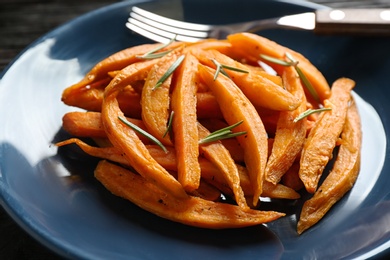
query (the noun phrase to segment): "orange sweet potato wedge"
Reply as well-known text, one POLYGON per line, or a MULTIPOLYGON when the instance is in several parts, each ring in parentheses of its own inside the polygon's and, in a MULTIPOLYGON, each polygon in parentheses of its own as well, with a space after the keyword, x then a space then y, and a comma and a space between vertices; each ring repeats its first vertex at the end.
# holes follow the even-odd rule
POLYGON ((199 141, 197 124, 196 105, 197 101, 196 99, 197 85, 195 80, 198 62, 192 55, 187 54, 181 65, 178 69, 176 83, 173 87, 171 102, 171 108, 174 113, 174 118, 172 126, 176 151, 178 172, 178 179, 186 191, 192 191, 198 189, 200 183, 201 173, 198 161, 199 153, 198 139, 199 141))
POLYGON ((345 78, 337 79, 332 86, 330 99, 324 101, 325 107, 332 109, 329 111, 322 112, 322 114, 309 134, 302 150, 299 175, 304 184, 306 189, 309 193, 313 193, 316 191, 319 180, 326 165, 332 157, 332 153, 338 139, 343 128, 347 112, 349 102, 351 98, 351 91, 355 85, 355 82, 350 79, 345 78))
MULTIPOLYGON (((201 166, 202 172, 202 177, 209 182, 220 189, 223 193, 230 196, 234 196, 233 192, 227 183, 223 175, 219 169, 213 164, 208 160, 200 159, 199 161, 201 166)), ((275 185, 269 182, 264 181, 263 186, 263 191, 261 195, 262 197, 266 197, 278 199, 297 199, 301 196, 294 190, 279 183, 275 185)), ((253 189, 249 178, 247 169, 242 166, 237 164, 236 166, 238 170, 240 180, 240 184, 243 191, 246 197, 253 196, 253 189)))
POLYGON ((267 165, 265 171, 266 180, 274 184, 279 183, 283 175, 291 166, 302 149, 306 135, 306 118, 303 119, 297 122, 293 122, 295 118, 306 110, 306 103, 305 94, 300 80, 296 75, 295 70, 291 67, 287 67, 283 73, 283 79, 286 89, 302 101, 299 107, 292 111, 282 111, 280 112, 275 135, 271 154, 268 159, 267 165))
POLYGON ((300 166, 298 158, 293 164, 287 171, 283 176, 281 182, 284 185, 296 191, 300 190, 305 187, 303 183, 299 177, 299 168, 300 166))
MULTIPOLYGON (((106 133, 102 124, 101 117, 101 112, 87 112, 75 111, 73 112, 69 112, 64 115, 62 121, 62 126, 65 131, 72 135, 79 137, 88 137, 95 138, 93 137, 105 138, 107 137, 106 133)), ((146 129, 142 121, 138 119, 126 118, 134 124, 143 129, 146 129)), ((146 138, 140 135, 139 136, 143 141, 147 142, 146 138)))
POLYGON ((156 63, 150 71, 143 87, 141 100, 142 114, 142 119, 149 132, 164 144, 169 145, 173 145, 169 134, 165 134, 167 130, 170 114, 169 110, 170 104, 170 91, 172 76, 171 74, 158 88, 156 86, 160 80, 169 69, 176 61, 178 57, 175 51, 163 57, 158 63, 156 63))
MULTIPOLYGON (((74 106, 73 101, 73 97, 78 95, 84 92, 93 92, 94 87, 91 88, 91 84, 103 80, 107 78, 109 72, 122 69, 133 63, 140 61, 138 57, 156 48, 162 44, 145 44, 143 45, 135 46, 120 51, 106 58, 95 65, 85 76, 81 81, 67 88, 63 92, 62 97, 62 101, 66 104, 74 106)), ((171 45, 166 49, 177 47, 181 43, 175 43, 171 45)))
MULTIPOLYGON (((238 170, 236 165, 229 152, 225 147, 220 141, 215 141, 217 142, 206 143, 199 146, 202 156, 203 156, 213 163, 219 170, 223 176, 225 180, 225 182, 233 192, 235 200, 240 207, 245 210, 248 209, 245 198, 244 193, 240 185, 240 178, 238 170)), ((207 137, 210 133, 205 127, 198 123, 199 139, 207 137)))
POLYGON ((221 53, 228 55, 231 53, 231 45, 227 40, 223 40, 207 39, 208 40, 203 40, 192 44, 188 46, 185 48, 185 52, 190 52, 195 49, 210 50, 210 49, 219 51, 221 53))
POLYGON ((357 108, 354 102, 348 109, 348 110, 341 138, 341 143, 335 163, 331 171, 312 198, 305 202, 303 206, 297 228, 298 233, 300 234, 318 222, 329 210, 334 204, 338 201, 352 188, 357 178, 360 167, 361 144, 362 140, 361 124, 357 108))
POLYGON ((214 94, 221 109, 223 115, 228 124, 232 125, 238 122, 242 121, 242 124, 234 128, 233 131, 245 131, 247 135, 238 136, 237 138, 244 151, 244 156, 245 162, 253 187, 254 194, 253 199, 253 205, 256 205, 262 192, 262 188, 266 163, 268 152, 267 134, 264 128, 264 126, 256 110, 240 89, 229 79, 223 75, 219 75, 215 81, 214 78, 215 70, 202 65, 199 65, 199 73, 203 81, 207 84, 214 94))
POLYGON ((199 59, 201 63, 215 69, 216 65, 214 64, 213 59, 221 64, 236 68, 248 72, 245 73, 227 69, 224 70, 254 105, 274 110, 294 110, 302 102, 286 90, 281 86, 276 84, 272 81, 265 77, 263 73, 256 73, 256 71, 250 69, 246 66, 217 51, 213 50, 205 51, 197 49, 191 52, 199 59))
POLYGON ((117 94, 127 85, 127 81, 138 77, 145 74, 146 67, 139 68, 136 62, 132 68, 127 67, 126 75, 125 79, 121 77, 122 72, 113 79, 105 90, 105 94, 102 106, 102 122, 108 138, 112 144, 123 152, 127 158, 131 166, 146 179, 157 185, 167 193, 169 193, 177 197, 184 198, 188 196, 181 185, 168 171, 155 161, 143 143, 138 137, 134 130, 123 123, 118 117, 124 117, 124 113, 120 110, 119 105, 116 99, 117 94))
MULTIPOLYGON (((330 87, 322 73, 306 58, 301 54, 277 43, 261 36, 250 33, 236 33, 228 36, 228 41, 232 44, 232 48, 246 57, 246 58, 251 59, 260 60, 260 55, 262 54, 281 59, 285 59, 286 52, 291 54, 294 58, 299 61, 299 66, 303 72, 315 89, 321 101, 327 99, 330 95, 330 87)), ((284 67, 276 66, 273 64, 268 64, 276 69, 281 76, 284 67)))
POLYGON ((136 174, 123 168, 110 163, 106 161, 102 161, 98 165, 95 171, 95 177, 110 191, 115 195, 127 199, 142 208, 162 218, 192 226, 215 229, 232 228, 236 228, 257 225, 269 222, 278 219, 286 214, 273 211, 265 211, 251 210, 243 211, 240 207, 224 203, 218 203, 191 196, 186 199, 178 199, 170 194, 166 194, 164 190, 136 174))

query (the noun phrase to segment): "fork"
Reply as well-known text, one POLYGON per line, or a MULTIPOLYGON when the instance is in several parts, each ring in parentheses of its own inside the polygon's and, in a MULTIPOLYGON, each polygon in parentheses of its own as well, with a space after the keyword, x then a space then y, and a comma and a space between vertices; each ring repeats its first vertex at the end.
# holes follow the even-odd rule
POLYGON ((190 23, 167 18, 134 6, 126 24, 127 28, 145 37, 157 42, 166 43, 174 38, 178 41, 195 42, 203 39, 210 38, 221 39, 232 33, 243 32, 257 32, 261 30, 279 28, 284 28, 306 30, 314 30, 315 32, 328 34, 331 33, 377 35, 390 35, 390 9, 346 9, 338 10, 326 9, 274 18, 265 19, 246 22, 222 25, 213 25, 190 23))
MULTIPOLYGON (((167 18, 134 6, 131 11, 126 26, 131 30, 145 37, 161 43, 166 43, 174 38, 178 41, 194 42, 208 38, 214 38, 219 39, 224 38, 229 34, 237 32, 252 32, 267 29, 292 27, 287 23, 294 19, 295 15, 281 18, 273 18, 247 22, 223 25, 213 25, 190 23, 167 18)), ((296 28, 305 29, 310 30, 314 28, 314 21, 312 24, 305 22, 307 23, 295 24, 296 28)), ((304 18, 311 20, 315 17, 313 13, 298 14, 304 18)))

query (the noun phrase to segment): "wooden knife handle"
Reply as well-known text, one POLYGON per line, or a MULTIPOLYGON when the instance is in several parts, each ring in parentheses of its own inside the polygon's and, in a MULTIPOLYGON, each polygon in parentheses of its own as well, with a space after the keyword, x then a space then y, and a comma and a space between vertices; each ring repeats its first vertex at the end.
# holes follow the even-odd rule
POLYGON ((316 25, 314 31, 320 34, 334 34, 357 35, 379 35, 390 36, 390 9, 321 9, 316 11, 316 25))

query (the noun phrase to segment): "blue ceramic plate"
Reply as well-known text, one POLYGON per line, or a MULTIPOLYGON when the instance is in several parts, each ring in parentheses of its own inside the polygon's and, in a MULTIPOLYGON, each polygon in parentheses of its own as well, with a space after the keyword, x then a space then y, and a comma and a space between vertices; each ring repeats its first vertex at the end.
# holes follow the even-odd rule
POLYGON ((19 55, 2 76, 0 88, 0 192, 2 206, 20 225, 39 241, 59 254, 69 258, 98 259, 212 259, 313 259, 366 258, 385 253, 390 245, 390 175, 389 155, 386 143, 390 121, 390 90, 389 79, 390 65, 389 38, 362 38, 317 36, 310 32, 271 30, 261 34, 303 53, 321 70, 330 82, 345 75, 357 81, 355 92, 363 122, 364 135, 361 173, 354 187, 326 216, 321 222, 300 236, 296 234, 296 215, 299 211, 300 202, 290 203, 285 208, 288 216, 268 225, 234 230, 207 230, 189 227, 158 218, 109 193, 92 176, 96 161, 71 148, 57 149, 52 143, 69 137, 61 128, 61 119, 64 113, 76 109, 65 106, 60 100, 63 89, 69 85, 76 82, 98 61, 121 49, 149 41, 128 31, 124 25, 131 6, 137 4, 154 11, 191 21, 206 23, 233 22, 308 11, 320 7, 301 2, 293 4, 282 1, 267 1, 241 0, 239 7, 235 0, 205 1, 174 1, 153 2, 135 1, 123 2, 89 13, 62 26, 41 38, 19 55))

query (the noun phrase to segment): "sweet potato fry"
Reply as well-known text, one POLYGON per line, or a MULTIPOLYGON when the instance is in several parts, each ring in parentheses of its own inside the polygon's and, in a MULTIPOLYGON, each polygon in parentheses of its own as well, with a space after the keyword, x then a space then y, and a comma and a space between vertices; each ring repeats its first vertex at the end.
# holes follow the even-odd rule
POLYGON ((293 122, 295 118, 306 110, 306 101, 304 91, 300 80, 297 76, 295 70, 291 67, 287 67, 283 72, 283 79, 286 89, 299 99, 302 100, 301 105, 296 109, 292 111, 281 111, 280 113, 273 145, 271 155, 269 156, 265 171, 265 176, 266 180, 274 184, 279 183, 283 175, 291 166, 299 153, 300 153, 304 143, 306 135, 306 118, 303 119, 297 122, 293 122))
MULTIPOLYGON (((120 70, 131 64, 141 60, 138 57, 156 48, 159 44, 146 44, 128 48, 118 52, 106 58, 95 65, 85 76, 81 81, 67 88, 63 92, 62 97, 62 101, 66 104, 74 106, 72 99, 76 96, 78 96, 80 92, 91 91, 91 84, 101 80, 107 78, 108 72, 116 70, 120 70)), ((176 47, 179 43, 175 43, 169 47, 172 48, 176 47)))
MULTIPOLYGON (((199 146, 202 155, 214 164, 219 170, 224 177, 225 181, 231 190, 233 191, 234 197, 238 205, 244 210, 248 209, 245 198, 244 193, 240 185, 240 178, 237 167, 229 152, 223 145, 220 141, 215 141, 217 142, 206 143, 199 146)), ((210 133, 208 130, 199 123, 198 122, 199 139, 207 137, 210 133)))
POLYGON ((124 116, 116 99, 118 93, 126 84, 122 83, 137 77, 145 72, 136 68, 141 67, 136 64, 132 65, 132 70, 127 66, 126 78, 120 78, 123 71, 119 73, 105 90, 105 95, 102 106, 102 119, 103 125, 108 137, 112 144, 122 150, 133 168, 146 179, 154 183, 169 193, 181 198, 186 198, 187 195, 180 183, 174 178, 159 164, 155 161, 148 151, 145 146, 135 133, 135 131, 124 124, 119 119, 119 117, 124 116))
POLYGON ((300 164, 298 158, 293 164, 286 172, 283 176, 281 182, 283 184, 286 186, 291 188, 296 191, 300 190, 305 187, 303 183, 299 177, 299 170, 300 164))
POLYGON ((214 96, 211 92, 204 92, 200 93, 197 93, 197 118, 223 118, 221 111, 217 102, 214 96))
POLYGON ((177 222, 192 226, 215 229, 234 228, 257 225, 269 222, 284 216, 285 214, 273 211, 263 211, 253 210, 243 211, 240 207, 224 203, 218 203, 191 196, 185 199, 178 199, 170 194, 166 194, 162 189, 138 175, 128 170, 105 161, 101 161, 98 165, 95 171, 95 177, 109 190, 115 195, 127 199, 142 208, 158 216, 177 222))
MULTIPOLYGON (((102 138, 106 138, 107 136, 101 121, 101 112, 86 112, 76 111, 74 112, 69 112, 64 115, 62 121, 62 127, 70 134, 79 137, 89 137, 93 138, 97 137, 102 138)), ((131 122, 141 128, 146 129, 142 121, 138 119, 126 118, 131 122)), ((148 142, 148 139, 147 139, 141 135, 137 135, 145 142, 148 142)))
MULTIPOLYGON (((212 184, 217 187, 225 194, 230 196, 234 196, 233 192, 229 187, 220 171, 209 161, 200 159, 199 161, 201 166, 202 172, 202 177, 212 184)), ((262 197, 266 197, 278 199, 297 199, 301 197, 297 192, 292 189, 281 184, 277 184, 275 185, 269 182, 264 181, 263 186, 263 191, 261 195, 262 197)), ((253 189, 249 178, 247 169, 240 165, 236 165, 237 167, 240 179, 240 184, 244 193, 246 197, 253 196, 253 189)))
POLYGON ((297 228, 298 233, 300 234, 318 222, 328 211, 332 206, 344 196, 344 194, 350 190, 356 181, 360 167, 361 144, 362 140, 361 124, 357 108, 355 103, 352 103, 348 110, 341 138, 341 143, 335 163, 331 171, 312 198, 305 202, 303 206, 297 228))
MULTIPOLYGON (((244 153, 242 148, 238 142, 237 139, 233 138, 230 138, 226 139, 220 140, 229 152, 233 160, 237 163, 244 163, 244 153)), ((217 118, 212 118, 214 119, 206 119, 200 120, 200 124, 204 126, 205 128, 211 132, 212 132, 228 127, 227 123, 221 119, 217 118)))
POLYGON ((326 165, 332 157, 332 153, 343 127, 345 120, 348 106, 351 96, 351 91, 355 85, 355 82, 346 78, 342 78, 335 81, 332 86, 330 99, 324 101, 325 107, 330 108, 332 110, 323 112, 313 129, 311 130, 302 150, 299 175, 304 184, 306 189, 309 193, 313 193, 316 191, 319 180, 326 165))
POLYGON ((142 91, 141 103, 142 111, 142 119, 149 132, 164 144, 169 145, 173 145, 169 134, 164 134, 167 132, 168 122, 170 114, 169 112, 170 102, 170 87, 172 78, 171 74, 160 86, 156 87, 160 80, 169 69, 176 61, 178 57, 176 52, 167 55, 161 59, 161 61, 153 66, 149 73, 142 91))
MULTIPOLYGON (((291 54, 295 59, 299 61, 299 65, 302 70, 315 89, 320 98, 321 102, 330 96, 330 90, 329 85, 323 75, 312 63, 299 53, 261 36, 249 33, 236 33, 228 36, 228 41, 232 44, 232 48, 247 58, 259 60, 260 58, 260 54, 264 54, 272 57, 284 59, 286 52, 291 54)), ((284 67, 281 67, 274 64, 268 64, 272 67, 281 75, 284 67)))
POLYGON ((221 40, 210 39, 202 41, 201 41, 194 43, 190 45, 185 48, 185 52, 190 52, 195 49, 210 50, 210 49, 219 51, 221 53, 228 55, 231 53, 231 45, 228 41, 224 40, 221 40))
POLYGON ((237 131, 244 131, 248 134, 244 136, 238 136, 237 138, 244 151, 244 156, 246 165, 253 187, 254 194, 253 199, 253 204, 256 205, 261 194, 268 151, 267 135, 262 122, 254 107, 238 87, 230 80, 223 75, 219 75, 215 81, 214 78, 215 71, 203 65, 199 65, 199 72, 201 77, 206 83, 215 95, 225 119, 230 126, 238 122, 243 121, 243 123, 232 130, 237 131))
POLYGON ((205 51, 198 49, 192 51, 193 54, 199 59, 201 63, 215 69, 216 65, 214 64, 213 59, 217 61, 221 64, 247 71, 248 73, 239 72, 227 69, 225 71, 253 104, 253 105, 268 108, 274 110, 292 110, 298 107, 301 101, 295 97, 281 86, 277 85, 266 77, 264 77, 262 73, 257 73, 253 70, 248 69, 248 67, 214 50, 205 51))
POLYGON ((178 69, 176 83, 173 88, 171 103, 171 107, 174 112, 174 118, 172 126, 176 151, 178 172, 178 179, 186 191, 191 191, 195 190, 199 187, 201 175, 200 167, 198 162, 199 152, 198 139, 199 141, 198 132, 196 110, 196 98, 197 86, 195 80, 198 62, 192 55, 187 54, 181 65, 178 69))

